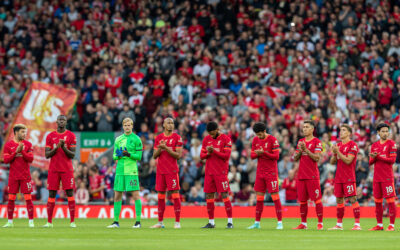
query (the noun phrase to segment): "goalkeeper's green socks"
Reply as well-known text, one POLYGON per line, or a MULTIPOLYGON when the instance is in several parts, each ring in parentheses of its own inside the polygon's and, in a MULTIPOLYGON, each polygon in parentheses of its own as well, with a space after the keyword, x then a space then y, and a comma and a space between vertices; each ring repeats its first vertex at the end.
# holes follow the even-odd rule
POLYGON ((142 204, 140 199, 139 199, 135 201, 135 207, 136 221, 138 222, 142 221, 141 220, 142 204))
POLYGON ((120 215, 122 206, 122 200, 120 201, 114 201, 114 221, 119 222, 120 215))

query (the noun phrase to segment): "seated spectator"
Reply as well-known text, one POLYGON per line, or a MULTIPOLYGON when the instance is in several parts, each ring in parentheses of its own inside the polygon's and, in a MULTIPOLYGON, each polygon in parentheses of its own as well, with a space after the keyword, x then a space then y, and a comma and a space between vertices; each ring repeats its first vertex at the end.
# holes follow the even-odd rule
POLYGON ((323 198, 322 196, 322 201, 325 206, 335 206, 336 204, 336 198, 333 193, 333 186, 328 186, 324 189, 323 198))
POLYGON ((75 194, 75 198, 76 204, 81 205, 87 205, 89 201, 90 198, 89 191, 86 189, 85 184, 84 182, 80 182, 77 190, 75 194))
POLYGON ((252 186, 249 184, 245 184, 242 189, 236 194, 234 198, 235 198, 235 202, 240 204, 247 205, 249 204, 250 196, 251 198, 252 186))
POLYGON ((289 170, 288 175, 288 177, 283 180, 282 185, 282 189, 285 189, 285 202, 288 203, 296 203, 297 201, 297 184, 295 178, 295 170, 291 169, 293 170, 289 170))
POLYGON ((104 191, 105 187, 104 182, 104 177, 99 174, 98 169, 96 166, 95 167, 91 167, 89 170, 89 192, 91 196, 91 201, 104 201, 104 191))

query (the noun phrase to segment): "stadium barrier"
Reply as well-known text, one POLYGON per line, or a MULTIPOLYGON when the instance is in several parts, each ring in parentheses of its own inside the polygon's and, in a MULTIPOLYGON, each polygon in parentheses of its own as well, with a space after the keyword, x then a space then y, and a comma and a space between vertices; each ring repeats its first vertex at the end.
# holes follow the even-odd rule
MULTIPOLYGON (((103 205, 89 205, 87 206, 81 205, 76 206, 76 218, 92 218, 109 219, 113 218, 113 206, 103 205)), ((208 218, 206 206, 183 206, 181 209, 181 218, 208 218)), ((254 218, 255 211, 255 207, 241 207, 237 206, 233 208, 233 218, 254 218)), ((300 218, 299 208, 298 206, 283 206, 283 218, 300 218)), ((157 206, 143 206, 142 214, 142 218, 157 218, 158 212, 157 206)), ((68 218, 69 216, 68 205, 56 205, 54 212, 54 218, 68 218)), ((128 206, 122 206, 121 218, 135 218, 135 211, 134 206, 128 206)), ((46 205, 36 205, 34 209, 35 214, 35 218, 47 218, 47 210, 46 205)), ((361 207, 361 218, 375 218, 375 207, 361 207)), ((16 206, 14 214, 14 218, 28 218, 27 210, 25 206, 16 206)), ((264 206, 263 218, 275 218, 275 208, 272 206, 264 206)), ((324 218, 336 218, 336 207, 324 207, 324 218)), ((215 218, 226 218, 225 208, 222 206, 216 206, 215 211, 215 218)), ((175 218, 173 206, 167 206, 165 211, 164 218, 175 218)), ((7 205, 0 205, 0 218, 7 218, 7 205)), ((345 218, 353 218, 353 212, 350 206, 345 211, 345 218)), ((316 218, 315 208, 309 208, 309 218, 316 218)), ((400 212, 400 208, 398 208, 398 213, 400 212)))

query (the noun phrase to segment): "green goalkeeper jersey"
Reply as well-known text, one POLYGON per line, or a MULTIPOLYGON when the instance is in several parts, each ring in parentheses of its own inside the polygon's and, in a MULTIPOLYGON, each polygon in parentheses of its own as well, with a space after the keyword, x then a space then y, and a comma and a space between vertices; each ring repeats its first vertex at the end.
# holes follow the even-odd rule
POLYGON ((133 133, 129 135, 122 134, 121 136, 117 137, 114 144, 114 148, 113 159, 117 160, 116 175, 138 175, 138 169, 137 162, 141 160, 142 154, 142 149, 143 149, 141 140, 138 136, 133 133), (126 156, 118 157, 116 151, 121 148, 124 150, 126 146, 128 153, 130 153, 130 157, 126 156))

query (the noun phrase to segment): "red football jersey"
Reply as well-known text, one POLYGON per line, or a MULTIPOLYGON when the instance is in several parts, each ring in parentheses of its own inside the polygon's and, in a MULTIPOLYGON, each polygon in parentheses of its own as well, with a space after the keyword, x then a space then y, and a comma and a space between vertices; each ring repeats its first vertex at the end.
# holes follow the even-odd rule
MULTIPOLYGON (((305 152, 303 152, 300 158, 298 174, 298 179, 300 180, 315 179, 320 179, 318 166, 317 162, 316 162, 309 157, 305 152)), ((299 142, 304 141, 306 145, 307 149, 309 149, 312 153, 321 152, 322 150, 322 146, 321 142, 318 138, 314 137, 313 139, 307 142, 304 138, 300 139, 299 142)), ((299 144, 298 144, 296 149, 296 153, 300 151, 299 144)))
MULTIPOLYGON (((177 163, 177 159, 176 159, 169 154, 169 153, 165 151, 161 151, 161 153, 158 159, 157 160, 157 174, 168 174, 179 173, 179 168, 177 163)), ((172 148, 173 151, 176 151, 177 148, 181 148, 183 144, 183 142, 181 138, 177 133, 173 133, 169 136, 165 136, 165 135, 166 134, 162 133, 155 138, 154 149, 156 150, 158 147, 161 141, 165 141, 166 142, 166 146, 172 148)))
POLYGON ((393 167, 397 154, 397 148, 396 143, 392 140, 387 140, 383 145, 378 141, 372 144, 371 148, 371 152, 378 152, 378 154, 372 162, 370 160, 370 164, 374 164, 374 175, 373 182, 385 182, 394 180, 393 167), (392 158, 392 161, 388 160, 392 158))
MULTIPOLYGON (((60 147, 50 160, 49 171, 64 172, 73 171, 72 160, 69 158, 67 156, 61 147, 60 147)), ((64 139, 66 145, 68 149, 76 147, 76 137, 71 131, 67 130, 64 133, 60 134, 56 131, 51 132, 46 139, 46 148, 52 149, 56 147, 60 139, 64 139)))
POLYGON ((9 140, 4 146, 4 163, 10 163, 9 179, 16 180, 31 180, 30 169, 30 164, 33 160, 33 152, 32 145, 29 141, 23 140, 24 148, 20 154, 21 155, 17 155, 16 151, 19 144, 13 140, 9 140))
POLYGON ((357 156, 359 149, 357 145, 354 141, 350 141, 345 144, 344 145, 341 141, 337 145, 339 149, 339 150, 343 155, 347 157, 349 154, 354 155, 354 158, 352 162, 348 165, 338 158, 337 161, 337 166, 335 178, 335 183, 340 183, 355 182, 356 180, 355 171, 357 159, 357 156))
POLYGON ((256 176, 264 176, 268 177, 277 178, 278 176, 278 172, 277 161, 279 158, 279 144, 276 138, 272 135, 268 135, 267 137, 262 140, 257 137, 257 136, 253 138, 252 145, 252 158, 258 158, 257 167, 257 171, 256 176), (257 156, 254 151, 261 148, 266 152, 270 154, 277 153, 278 158, 273 159, 265 154, 257 156))
POLYGON ((231 153, 231 148, 232 144, 231 140, 226 134, 221 134, 215 139, 208 135, 203 139, 201 153, 201 159, 206 159, 205 175, 227 175, 229 171, 229 160, 231 153), (207 157, 207 146, 212 146, 215 150, 207 157))

